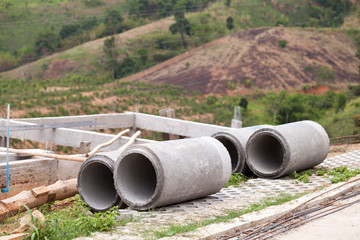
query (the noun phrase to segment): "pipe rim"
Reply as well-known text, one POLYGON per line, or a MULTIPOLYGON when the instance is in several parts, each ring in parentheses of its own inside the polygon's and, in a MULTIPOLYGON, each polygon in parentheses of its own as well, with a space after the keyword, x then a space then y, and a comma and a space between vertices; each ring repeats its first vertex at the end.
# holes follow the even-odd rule
POLYGON ((130 147, 120 155, 115 164, 114 171, 114 181, 116 190, 119 196, 129 207, 141 210, 145 210, 151 208, 158 201, 161 196, 162 191, 164 186, 164 170, 162 165, 159 159, 153 151, 145 146, 139 145, 135 145, 130 147), (135 203, 132 199, 128 197, 125 189, 123 188, 118 176, 120 167, 122 162, 125 161, 126 157, 133 154, 138 154, 145 158, 149 161, 153 168, 156 175, 156 185, 154 190, 150 197, 145 201, 135 203))
POLYGON ((231 173, 243 173, 246 169, 246 153, 239 140, 231 134, 227 132, 218 132, 211 136, 213 137, 222 143, 226 149, 229 153, 231 159, 232 171, 231 173), (223 138, 230 142, 235 148, 236 149, 237 157, 235 166, 233 166, 233 158, 230 153, 230 152, 220 138, 223 138))
POLYGON ((83 184, 82 179, 83 181, 83 177, 82 175, 84 171, 89 165, 94 164, 99 164, 103 165, 110 170, 113 175, 114 165, 114 161, 105 156, 94 155, 84 161, 79 170, 77 184, 78 182, 78 192, 82 200, 87 203, 87 204, 93 211, 100 212, 104 212, 110 209, 114 206, 122 206, 124 205, 121 199, 117 193, 115 188, 115 193, 116 193, 113 200, 109 206, 107 207, 102 207, 96 206, 91 203, 94 202, 90 199, 88 195, 84 195, 84 191, 83 190, 81 190, 86 188, 83 184))
POLYGON ((265 129, 260 129, 253 133, 250 137, 246 146, 246 161, 248 166, 257 176, 267 178, 276 178, 282 175, 282 173, 288 166, 290 162, 290 150, 288 142, 284 136, 274 129, 268 128, 263 128, 265 129), (258 169, 253 163, 253 158, 254 160, 253 154, 254 150, 253 149, 257 145, 253 143, 259 140, 257 139, 264 136, 271 137, 275 139, 280 145, 282 150, 283 156, 281 163, 277 169, 275 170, 265 172, 258 169))

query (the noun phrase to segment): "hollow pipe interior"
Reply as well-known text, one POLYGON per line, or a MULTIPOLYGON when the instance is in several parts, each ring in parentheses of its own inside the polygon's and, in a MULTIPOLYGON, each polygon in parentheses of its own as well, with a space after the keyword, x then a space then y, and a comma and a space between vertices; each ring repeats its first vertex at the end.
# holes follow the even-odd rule
POLYGON ((150 160, 145 156, 139 153, 132 153, 124 157, 124 158, 121 162, 117 173, 119 185, 129 201, 134 202, 141 204, 144 204, 149 201, 155 192, 157 184, 157 177, 155 169, 150 160))
POLYGON ((251 166, 259 172, 266 174, 271 174, 275 172, 280 168, 283 163, 284 159, 284 149, 280 141, 276 137, 269 134, 260 134, 252 139, 252 146, 249 150, 248 154, 251 161, 251 166))
POLYGON ((109 209, 117 201, 118 197, 114 184, 113 177, 113 173, 111 169, 106 165, 99 162, 89 162, 82 170, 79 176, 79 184, 81 187, 79 191, 81 195, 84 200, 91 208, 100 211, 109 209))

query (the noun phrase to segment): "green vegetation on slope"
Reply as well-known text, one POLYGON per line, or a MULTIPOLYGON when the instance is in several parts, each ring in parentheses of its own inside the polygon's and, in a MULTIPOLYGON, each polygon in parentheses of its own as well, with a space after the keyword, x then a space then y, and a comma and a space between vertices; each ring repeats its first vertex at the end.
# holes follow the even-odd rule
MULTIPOLYGON (((173 14, 174 2, 167 0, 150 3, 147 1, 119 1, 115 2, 110 0, 66 0, 42 1, 38 0, 20 1, 21 0, 10 1, 6 0, 0 4, 0 20, 2 23, 0 27, 0 71, 5 71, 25 63, 28 63, 48 54, 75 46, 85 42, 106 36, 123 32, 146 23, 157 19, 162 16, 167 16, 173 14), (157 9, 150 9, 155 4, 157 9), (165 14, 156 15, 161 12, 165 14)), ((188 0, 183 11, 192 11, 196 10, 191 6, 199 6, 200 3, 203 9, 209 1, 188 0)))
MULTIPOLYGON (((115 4, 109 0, 97 0, 49 1, 44 4, 40 0, 20 1, 7 1, 0 6, 0 20, 4 23, 0 27, 0 71, 4 71, 34 60, 44 55, 80 44, 97 38, 122 32, 146 23, 168 16, 175 15, 177 24, 170 27, 170 31, 156 34, 155 38, 148 38, 149 42, 133 40, 127 43, 131 48, 118 49, 119 54, 115 59, 118 63, 116 69, 128 68, 120 74, 114 74, 114 69, 109 67, 106 69, 112 76, 123 77, 168 59, 200 45, 239 30, 263 26, 276 26, 280 24, 287 26, 318 27, 336 27, 342 24, 344 16, 350 12, 352 7, 349 1, 331 0, 302 1, 290 0, 277 1, 259 0, 250 1, 246 0, 219 1, 182 0, 175 2, 169 0, 155 1, 142 0, 138 1, 121 1, 115 4), (232 24, 230 28, 226 19, 232 19, 232 24), (166 44, 152 44, 158 41, 166 44), (185 13, 189 13, 180 18, 178 16, 185 13), (141 49, 147 49, 146 53, 141 49)), ((88 76, 104 75, 104 69, 97 63, 103 60, 103 55, 89 56, 83 52, 86 62, 90 62, 90 66, 84 69, 76 69, 75 73, 88 76)))
MULTIPOLYGON (((359 90, 359 85, 351 87, 351 91, 338 93, 330 91, 322 95, 305 94, 295 93, 290 94, 284 91, 279 93, 267 93, 257 90, 253 94, 240 96, 225 96, 221 97, 213 95, 204 96, 198 92, 188 92, 179 87, 168 85, 147 84, 142 82, 128 82, 106 78, 95 78, 91 79, 79 76, 75 76, 54 81, 17 79, 0 81, 0 106, 4 106, 9 102, 13 113, 11 117, 33 117, 90 114, 130 111, 134 110, 137 102, 141 112, 157 115, 160 109, 173 107, 178 118, 229 126, 233 115, 234 106, 241 106, 243 126, 249 126, 263 124, 279 124, 307 119, 317 121, 324 126, 331 137, 355 134, 359 132, 359 127, 354 124, 354 117, 359 114, 358 110, 360 105, 359 90)), ((1 117, 6 115, 5 106, 0 111, 1 117)))

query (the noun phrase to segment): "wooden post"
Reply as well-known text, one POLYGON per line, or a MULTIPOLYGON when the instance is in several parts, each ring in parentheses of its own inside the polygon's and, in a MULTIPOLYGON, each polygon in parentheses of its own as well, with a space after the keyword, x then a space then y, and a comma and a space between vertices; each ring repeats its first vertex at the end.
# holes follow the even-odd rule
MULTIPOLYGON (((175 114, 174 109, 170 108, 168 109, 163 109, 159 111, 160 116, 165 117, 171 118, 175 118, 175 114)), ((163 133, 162 132, 162 136, 163 140, 173 140, 178 139, 178 136, 173 134, 163 133)))
POLYGON ((5 136, 0 136, 0 147, 6 147, 6 142, 7 140, 5 136))
POLYGON ((79 154, 88 154, 86 153, 90 152, 91 142, 89 141, 82 141, 80 144, 79 150, 79 154))

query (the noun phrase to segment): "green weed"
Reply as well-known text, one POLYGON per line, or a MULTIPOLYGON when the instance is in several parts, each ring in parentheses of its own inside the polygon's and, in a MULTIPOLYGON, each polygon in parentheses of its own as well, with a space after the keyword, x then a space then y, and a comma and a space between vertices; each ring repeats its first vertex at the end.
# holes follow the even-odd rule
POLYGON ((327 172, 327 174, 333 176, 333 178, 331 178, 331 183, 335 184, 336 183, 344 181, 346 181, 352 177, 356 176, 356 175, 360 174, 360 169, 353 170, 349 170, 346 166, 343 166, 339 167, 327 172))
MULTIPOLYGON (((360 174, 360 169, 352 170, 349 169, 345 166, 341 166, 332 170, 326 169, 325 168, 317 170, 314 174, 318 176, 328 177, 333 176, 330 180, 333 184, 344 181, 346 181, 352 177, 356 176, 356 175, 360 174)), ((310 182, 309 177, 313 175, 314 173, 311 169, 309 170, 298 173, 295 171, 293 172, 288 176, 299 181, 306 183, 310 182)))
POLYGON ((230 186, 234 186, 239 185, 239 184, 247 181, 248 180, 247 176, 241 173, 236 173, 232 174, 230 179, 226 185, 224 186, 226 187, 230 186))
POLYGON ((296 171, 292 172, 289 176, 294 179, 298 179, 297 180, 305 183, 309 183, 310 181, 309 176, 311 176, 313 174, 312 170, 305 170, 307 171, 303 171, 298 173, 296 171))

